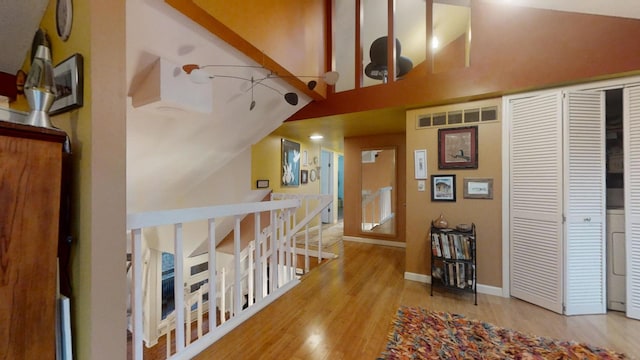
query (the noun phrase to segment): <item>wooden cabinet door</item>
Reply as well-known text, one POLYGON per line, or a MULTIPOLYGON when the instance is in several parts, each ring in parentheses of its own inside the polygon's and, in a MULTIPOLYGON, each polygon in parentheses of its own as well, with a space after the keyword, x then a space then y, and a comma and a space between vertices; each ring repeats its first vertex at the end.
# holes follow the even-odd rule
POLYGON ((0 127, 0 359, 55 359, 56 265, 58 238, 62 147, 61 143, 9 135, 0 127))

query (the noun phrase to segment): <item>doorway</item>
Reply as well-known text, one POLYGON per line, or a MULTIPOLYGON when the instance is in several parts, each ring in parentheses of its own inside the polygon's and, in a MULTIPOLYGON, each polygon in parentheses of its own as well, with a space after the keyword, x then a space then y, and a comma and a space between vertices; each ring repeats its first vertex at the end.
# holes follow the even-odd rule
POLYGON ((344 195, 344 155, 338 155, 337 178, 337 194, 338 198, 337 209, 337 215, 338 221, 342 221, 343 217, 344 195))
POLYGON ((624 206, 624 171, 623 160, 624 156, 623 131, 623 92, 622 88, 605 90, 605 118, 606 136, 605 140, 606 148, 606 219, 607 305, 607 310, 626 311, 626 302, 625 235, 624 206))
MULTIPOLYGON (((333 195, 333 152, 325 150, 321 150, 320 177, 320 193, 323 195, 333 195)), ((321 221, 326 224, 333 223, 333 214, 332 209, 335 205, 330 205, 322 211, 321 216, 321 221)))

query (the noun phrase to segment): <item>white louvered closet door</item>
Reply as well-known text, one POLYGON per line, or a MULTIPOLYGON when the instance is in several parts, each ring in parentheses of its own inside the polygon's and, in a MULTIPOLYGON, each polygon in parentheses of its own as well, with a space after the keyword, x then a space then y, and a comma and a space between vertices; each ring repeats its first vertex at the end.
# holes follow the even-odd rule
POLYGON ((528 98, 511 100, 509 110, 511 116, 510 173, 510 239, 511 295, 556 312, 562 313, 563 285, 562 206, 563 193, 562 188, 562 94, 558 92, 528 98))
POLYGON ((565 314, 569 315, 606 313, 606 244, 605 221, 606 212, 605 148, 604 144, 605 116, 604 92, 567 92, 564 101, 564 205, 566 221, 564 242, 565 246, 565 284, 564 288, 565 314))
POLYGON ((631 87, 624 90, 624 114, 623 119, 624 132, 623 136, 624 146, 625 218, 626 262, 626 311, 629 318, 640 319, 640 87, 631 87))

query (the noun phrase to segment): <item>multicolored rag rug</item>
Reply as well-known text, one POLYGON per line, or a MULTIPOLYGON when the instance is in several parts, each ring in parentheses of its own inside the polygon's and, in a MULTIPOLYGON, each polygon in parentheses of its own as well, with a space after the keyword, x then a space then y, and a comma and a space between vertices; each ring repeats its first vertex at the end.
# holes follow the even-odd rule
POLYGON ((389 337, 387 348, 377 360, 414 359, 626 359, 626 355, 581 343, 527 335, 519 332, 476 320, 470 320, 461 315, 432 311, 420 308, 404 306, 398 309, 393 330, 389 337))

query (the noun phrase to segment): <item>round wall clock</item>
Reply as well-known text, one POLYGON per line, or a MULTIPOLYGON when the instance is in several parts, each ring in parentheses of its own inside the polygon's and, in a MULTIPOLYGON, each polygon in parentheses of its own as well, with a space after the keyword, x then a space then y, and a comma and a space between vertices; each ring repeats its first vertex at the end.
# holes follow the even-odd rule
POLYGON ((72 0, 57 0, 56 11, 56 22, 57 32, 60 38, 65 42, 70 36, 73 18, 73 11, 72 0))

